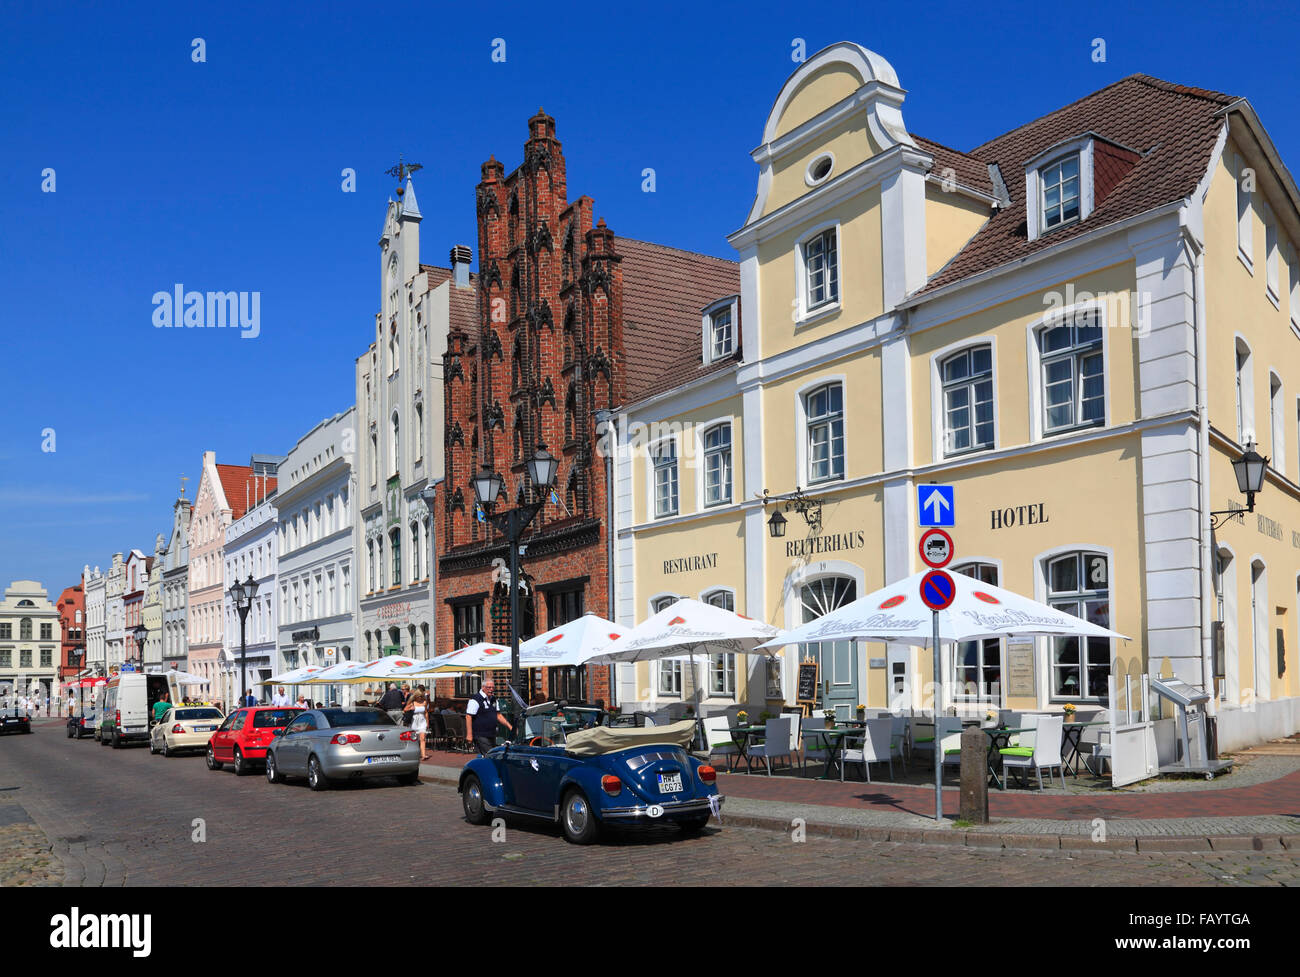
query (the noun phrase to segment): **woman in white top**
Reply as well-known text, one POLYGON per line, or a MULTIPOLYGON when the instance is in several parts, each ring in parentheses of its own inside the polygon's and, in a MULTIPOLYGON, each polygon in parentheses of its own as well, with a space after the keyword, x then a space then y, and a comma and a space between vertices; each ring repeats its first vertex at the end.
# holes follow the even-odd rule
POLYGON ((422 762, 427 759, 426 746, 427 714, 427 703, 423 693, 417 691, 410 698, 404 708, 404 712, 412 712, 411 731, 417 738, 420 749, 420 758, 422 762))

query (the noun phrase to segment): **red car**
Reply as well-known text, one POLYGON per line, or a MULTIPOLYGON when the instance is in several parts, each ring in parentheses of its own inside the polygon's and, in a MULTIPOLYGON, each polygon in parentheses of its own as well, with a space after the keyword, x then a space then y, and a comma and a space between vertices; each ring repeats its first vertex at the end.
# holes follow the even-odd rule
POLYGON ((275 731, 283 728, 302 710, 296 707, 255 706, 237 709, 229 715, 209 740, 206 755, 207 766, 211 770, 220 770, 229 762, 237 775, 242 776, 252 769, 252 764, 264 764, 267 750, 275 731))

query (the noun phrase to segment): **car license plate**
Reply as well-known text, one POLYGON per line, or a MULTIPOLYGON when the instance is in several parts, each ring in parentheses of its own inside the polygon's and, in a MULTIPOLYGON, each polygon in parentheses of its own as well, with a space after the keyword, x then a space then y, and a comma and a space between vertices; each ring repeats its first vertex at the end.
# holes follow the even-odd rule
POLYGON ((192 728, 197 732, 202 731, 212 731, 216 729, 216 725, 207 725, 205 726, 196 726, 192 728))
POLYGON ((681 792, 683 788, 681 773, 662 773, 658 774, 658 784, 660 793, 672 793, 681 792))
POLYGON ((383 756, 369 756, 365 759, 367 764, 374 763, 388 763, 401 762, 401 757, 397 755, 385 755, 383 756))

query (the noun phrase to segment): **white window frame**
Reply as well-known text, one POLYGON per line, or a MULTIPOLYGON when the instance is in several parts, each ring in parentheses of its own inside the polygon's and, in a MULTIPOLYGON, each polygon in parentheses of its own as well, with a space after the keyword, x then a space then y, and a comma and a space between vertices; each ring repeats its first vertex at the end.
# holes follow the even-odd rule
POLYGON ((1271 455, 1270 466, 1277 472, 1286 476, 1286 440, 1285 391, 1283 381, 1276 370, 1269 369, 1269 398, 1271 455))
POLYGON ((1260 208, 1265 228, 1265 272, 1266 296, 1275 307, 1280 309, 1279 262, 1279 240, 1276 219, 1266 204, 1260 208))
POLYGON ((702 310, 701 317, 702 351, 702 363, 707 364, 733 356, 737 350, 740 333, 739 313, 740 309, 738 295, 732 295, 714 303, 702 310), (714 354, 712 333, 714 316, 724 311, 729 312, 731 317, 731 339, 730 348, 725 352, 714 354))
POLYGON ((1055 165, 1072 155, 1077 155, 1079 159, 1079 218, 1054 226, 1050 231, 1056 231, 1088 219, 1094 208, 1094 139, 1090 136, 1051 147, 1030 160, 1025 164, 1026 196, 1027 239, 1033 242, 1048 231, 1044 226, 1041 171, 1055 165))
MULTIPOLYGON (((682 662, 662 660, 654 662, 654 683, 653 690, 655 698, 682 698, 683 681, 682 676, 682 662), (676 686, 676 691, 664 691, 662 687, 665 671, 674 679, 667 684, 676 686)), ((649 603, 651 617, 681 598, 677 593, 666 592, 651 596, 649 603), (662 608, 657 605, 664 604, 662 608)))
POLYGON ((838 383, 841 388, 842 416, 846 416, 846 406, 849 401, 849 387, 845 375, 823 375, 795 390, 796 450, 796 469, 794 475, 794 484, 804 486, 831 484, 844 481, 849 476, 848 454, 849 440, 847 428, 844 433, 844 470, 841 475, 814 482, 810 479, 809 437, 807 407, 807 396, 823 386, 838 383))
MULTIPOLYGON (((738 695, 737 666, 737 656, 733 653, 709 654, 705 663, 706 673, 706 691, 708 699, 736 700, 738 695), (716 692, 713 687, 714 667, 716 659, 728 659, 722 670, 724 689, 716 692), (729 675, 730 689, 725 688, 729 675)), ((730 597, 732 607, 727 609, 734 611, 736 604, 736 594, 734 588, 726 587, 714 587, 700 593, 698 598, 701 603, 712 604, 711 598, 724 594, 730 597)))
POLYGON ((1253 382, 1254 365, 1253 360, 1253 351, 1245 337, 1238 333, 1234 337, 1234 368, 1237 430, 1238 444, 1243 446, 1255 436, 1255 402, 1253 382), (1246 361, 1241 363, 1240 356, 1244 352, 1246 361))
MULTIPOLYGON (((1119 594, 1115 582, 1115 555, 1112 547, 1089 542, 1078 542, 1058 546, 1039 553, 1033 558, 1035 597, 1040 603, 1049 603, 1049 585, 1048 568, 1052 561, 1072 553, 1092 553, 1105 556, 1107 560, 1108 574, 1109 628, 1118 631, 1119 609, 1119 594)), ((1045 708, 1053 703, 1076 702, 1098 702, 1094 697, 1080 696, 1070 699, 1052 695, 1052 637, 1036 638, 1036 672, 1039 708, 1045 708)), ((1116 639, 1110 639, 1110 664, 1114 676, 1116 639)))
POLYGON ((997 343, 994 335, 960 340, 934 352, 930 358, 932 422, 931 426, 932 446, 932 460, 937 463, 949 457, 960 457, 996 450, 1000 442, 998 368, 997 343), (944 395, 943 363, 950 358, 981 346, 989 346, 992 364, 993 404, 993 443, 986 447, 966 449, 950 455, 946 453, 946 407, 944 395))
POLYGON ((1046 441, 1109 427, 1112 419, 1111 414, 1113 386, 1111 379, 1110 334, 1108 312, 1104 302, 1084 302, 1053 311, 1027 325, 1026 332, 1030 429, 1031 441, 1046 441), (1079 315, 1096 312, 1102 336, 1103 381, 1105 390, 1103 421, 1101 425, 1082 426, 1045 433, 1045 402, 1043 384, 1042 359, 1040 353, 1039 334, 1043 331, 1069 322, 1079 315))
MULTIPOLYGON (((1006 639, 996 639, 999 641, 1000 677, 997 697, 982 695, 971 696, 959 691, 959 687, 956 681, 958 643, 945 645, 942 652, 947 658, 947 662, 941 662, 944 666, 944 672, 952 683, 950 696, 953 701, 959 703, 985 705, 1003 707, 1007 698, 1007 685, 1006 678, 1008 671, 1006 639)), ((963 558, 947 569, 954 573, 961 573, 960 567, 974 565, 991 566, 996 570, 998 581, 994 586, 1002 586, 1004 581, 1002 559, 977 555, 963 558)), ((992 639, 981 639, 981 663, 983 660, 983 641, 992 639)))
POLYGON ((844 299, 843 250, 843 238, 840 221, 836 219, 812 226, 801 233, 795 248, 795 292, 797 303, 795 327, 800 327, 838 312, 844 299), (807 281, 806 247, 810 242, 831 230, 835 234, 836 256, 835 268, 837 288, 837 298, 810 308, 807 281))
POLYGON ((1242 189, 1242 174, 1246 168, 1244 156, 1235 154, 1233 172, 1236 183, 1237 231, 1238 256, 1249 272, 1254 275, 1253 245, 1252 194, 1242 189))
POLYGON ((696 511, 721 508, 733 503, 737 497, 736 473, 737 469, 735 462, 736 456, 735 418, 731 415, 724 415, 700 423, 695 426, 696 456, 699 460, 697 467, 696 487, 697 499, 696 511), (730 428, 729 466, 730 470, 730 491, 725 499, 712 502, 707 501, 707 483, 708 473, 706 435, 724 425, 730 428))
POLYGON ((1288 312, 1290 326, 1296 337, 1300 339, 1300 254, 1295 244, 1288 244, 1285 251, 1288 274, 1289 305, 1288 312))
POLYGON ((650 521, 667 518, 681 514, 681 453, 674 434, 647 445, 647 478, 648 516, 650 521), (668 444, 672 444, 674 452, 673 468, 675 473, 676 493, 676 504, 671 512, 659 512, 657 473, 660 467, 656 457, 661 448, 668 444))

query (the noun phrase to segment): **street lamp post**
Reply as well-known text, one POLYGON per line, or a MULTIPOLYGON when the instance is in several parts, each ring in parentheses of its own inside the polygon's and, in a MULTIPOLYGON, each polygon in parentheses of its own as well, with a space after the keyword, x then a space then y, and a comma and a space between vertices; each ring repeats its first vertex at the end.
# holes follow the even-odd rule
POLYGON ((132 635, 137 645, 138 654, 136 664, 140 671, 144 672, 143 653, 144 646, 147 639, 147 629, 142 625, 137 625, 132 631, 132 635))
POLYGON ((251 607, 251 602, 257 588, 257 583, 250 573, 248 579, 242 583, 237 581, 228 589, 239 616, 241 628, 241 645, 239 675, 239 707, 245 706, 246 690, 243 684, 247 679, 246 674, 246 619, 251 607))
MULTIPOLYGON (((520 578, 519 571, 519 540, 524 530, 544 505, 558 468, 558 462, 546 449, 544 444, 539 444, 537 450, 527 463, 528 474, 535 491, 540 491, 541 498, 497 514, 491 511, 502 489, 503 477, 484 462, 480 473, 472 477, 475 496, 490 523, 505 535, 509 552, 511 634, 511 689, 518 696, 520 667, 519 660, 518 594, 520 578)), ((520 734, 522 723, 515 721, 514 732, 516 736, 520 734)))

